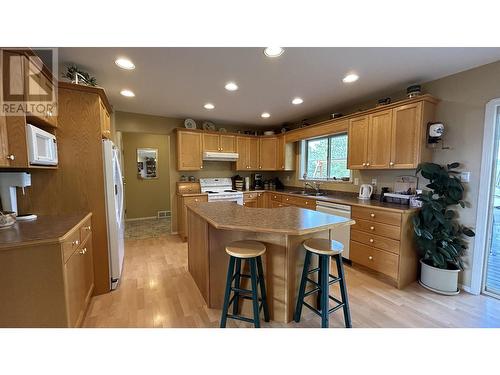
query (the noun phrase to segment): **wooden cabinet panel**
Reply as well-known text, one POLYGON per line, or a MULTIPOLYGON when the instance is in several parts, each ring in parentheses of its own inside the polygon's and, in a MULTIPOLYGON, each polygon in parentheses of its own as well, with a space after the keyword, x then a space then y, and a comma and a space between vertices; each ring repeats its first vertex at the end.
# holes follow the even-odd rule
POLYGON ((219 140, 219 135, 217 134, 207 133, 203 133, 202 137, 203 139, 203 151, 206 152, 216 152, 220 151, 219 140))
POLYGON ((249 154, 249 142, 247 137, 236 137, 236 152, 237 152, 239 156, 237 161, 236 162, 236 170, 248 170, 249 168, 248 156, 249 154))
POLYGON ((270 197, 271 201, 281 202, 282 200, 282 196, 281 194, 271 193, 270 192, 271 196, 270 197))
POLYGON ((364 207, 352 206, 352 217, 356 219, 356 218, 393 225, 397 226, 401 226, 401 219, 402 217, 400 213, 383 210, 364 207))
POLYGON ((399 254, 400 250, 400 241, 388 238, 365 232, 355 230, 351 230, 351 240, 370 246, 393 253, 399 254))
POLYGON ((421 133, 425 124, 422 124, 422 103, 419 102, 394 108, 393 113, 393 121, 391 139, 391 149, 390 166, 394 168, 405 169, 415 169, 419 162, 422 139, 421 133))
POLYGON ((4 116, 0 116, 0 167, 8 167, 9 165, 9 161, 8 157, 9 153, 7 138, 7 128, 6 117, 4 116))
POLYGON ((246 207, 253 208, 257 208, 257 201, 255 200, 251 200, 253 201, 248 201, 243 203, 244 206, 246 207))
POLYGON ((62 247, 63 261, 64 263, 68 261, 68 259, 72 256, 75 251, 81 244, 80 239, 80 235, 79 231, 76 231, 70 235, 67 239, 67 240, 62 243, 62 247))
POLYGON ((110 116, 105 105, 101 99, 99 100, 100 106, 100 113, 101 131, 102 137, 107 138, 111 137, 111 125, 110 116))
POLYGON ((392 117, 392 110, 387 110, 374 113, 369 116, 368 157, 367 167, 374 169, 388 168, 391 155, 391 145, 390 138, 391 140, 392 117))
POLYGON ((25 168, 29 167, 28 154, 28 150, 26 138, 26 118, 23 116, 8 116, 5 118, 7 125, 7 140, 9 152, 9 166, 14 167, 25 168))
POLYGON ((257 138, 248 137, 247 139, 248 145, 248 152, 247 156, 248 168, 250 170, 258 170, 259 168, 259 154, 260 156, 259 149, 259 139, 257 138))
POLYGON ((177 131, 177 148, 178 170, 199 170, 203 168, 202 159, 202 133, 185 131, 177 131))
POLYGON ((306 208, 314 210, 316 209, 316 201, 313 199, 306 198, 300 197, 295 196, 283 195, 281 199, 282 202, 288 205, 297 206, 297 207, 306 208))
POLYGON ((82 252, 84 250, 78 250, 72 254, 72 255, 64 266, 66 294, 68 322, 70 327, 76 327, 84 305, 84 293, 85 277, 84 273, 85 265, 85 261, 82 252))
POLYGON ((398 240, 401 238, 400 232, 401 233, 400 227, 395 226, 386 224, 378 223, 366 220, 360 219, 355 219, 356 223, 351 226, 351 229, 358 230, 379 235, 390 238, 398 240))
POLYGON ((224 135, 222 133, 219 137, 219 142, 220 148, 222 152, 236 152, 236 136, 230 135, 224 135))
POLYGON ((278 159, 278 144, 277 137, 264 137, 259 139, 259 170, 265 170, 272 171, 278 169, 277 163, 278 159))
POLYGON ((349 120, 348 141, 348 169, 365 169, 368 157, 368 139, 369 135, 368 122, 368 116, 363 116, 355 118, 349 120))
POLYGON ((355 241, 350 241, 350 251, 349 258, 354 262, 370 268, 376 271, 384 274, 394 279, 397 279, 399 266, 399 256, 394 254, 373 248, 355 241))
POLYGON ((84 314, 86 307, 90 301, 94 287, 94 282, 93 259, 93 245, 90 237, 82 246, 82 250, 83 254, 81 254, 83 258, 82 267, 83 265, 83 296, 84 302, 82 312, 84 314))
POLYGON ((200 195, 198 196, 178 196, 178 208, 177 206, 178 212, 178 231, 179 235, 184 242, 187 238, 188 229, 187 226, 187 209, 186 204, 190 203, 207 202, 209 197, 206 195, 200 195))

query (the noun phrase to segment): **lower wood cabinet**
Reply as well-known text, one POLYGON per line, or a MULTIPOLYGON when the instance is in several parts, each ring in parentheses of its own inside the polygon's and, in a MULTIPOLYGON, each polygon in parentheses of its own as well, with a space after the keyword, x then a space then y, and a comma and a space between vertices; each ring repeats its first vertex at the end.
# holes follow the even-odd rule
POLYGON ((187 195, 177 194, 178 229, 178 233, 182 240, 185 241, 187 240, 187 235, 188 231, 187 224, 187 209, 186 205, 190 203, 207 202, 208 200, 208 194, 193 195, 185 196, 187 195))
POLYGON ((411 221, 412 211, 395 211, 352 206, 352 217, 356 222, 351 228, 350 253, 350 259, 353 263, 372 270, 388 278, 390 282, 401 289, 417 279, 418 261, 417 253, 414 245, 411 221))
MULTIPOLYGON (((3 246, 0 250, 0 299, 2 303, 0 310, 0 327, 78 327, 82 325, 94 288, 94 278, 91 213, 84 218, 59 238, 47 238, 42 240, 23 243, 15 243, 10 247, 3 246)), ((52 225, 49 222, 41 225, 52 225)))

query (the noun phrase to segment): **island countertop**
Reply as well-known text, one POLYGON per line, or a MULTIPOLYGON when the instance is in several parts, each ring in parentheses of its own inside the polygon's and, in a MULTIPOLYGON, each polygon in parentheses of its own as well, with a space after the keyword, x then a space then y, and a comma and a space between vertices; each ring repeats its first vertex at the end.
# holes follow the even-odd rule
POLYGON ((310 210, 291 206, 276 208, 249 208, 230 202, 212 202, 208 203, 192 203, 187 205, 188 209, 199 215, 215 228, 220 229, 251 232, 270 233, 293 235, 302 235, 344 226, 348 226, 354 224, 354 220, 310 210))

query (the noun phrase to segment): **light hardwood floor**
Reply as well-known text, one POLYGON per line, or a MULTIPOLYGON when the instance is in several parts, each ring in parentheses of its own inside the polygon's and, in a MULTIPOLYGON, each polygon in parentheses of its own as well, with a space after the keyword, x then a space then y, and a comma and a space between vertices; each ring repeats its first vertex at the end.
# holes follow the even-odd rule
MULTIPOLYGON (((187 269, 187 245, 179 240, 177 236, 166 235, 159 238, 155 238, 126 241, 126 252, 122 282, 116 291, 93 298, 83 326, 88 327, 219 327, 220 310, 208 309, 187 269)), ((428 291, 414 283, 403 290, 399 290, 380 281, 358 270, 347 266, 346 273, 351 309, 353 327, 500 327, 500 300, 485 296, 474 296, 464 292, 457 296, 450 297, 437 295, 428 291)), ((319 317, 304 308, 303 317, 300 323, 278 324, 273 322, 261 324, 265 327, 320 327, 319 317)), ((330 327, 343 327, 342 313, 339 311, 331 315, 330 327)), ((228 327, 252 327, 246 323, 229 320, 228 327)))

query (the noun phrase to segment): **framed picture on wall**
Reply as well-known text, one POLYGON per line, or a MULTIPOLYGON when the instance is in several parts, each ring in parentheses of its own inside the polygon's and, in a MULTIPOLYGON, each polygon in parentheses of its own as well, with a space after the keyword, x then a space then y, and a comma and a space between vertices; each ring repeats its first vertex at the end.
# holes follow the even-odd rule
POLYGON ((137 170, 138 168, 137 173, 139 173, 139 175, 144 168, 144 162, 137 162, 137 170))

